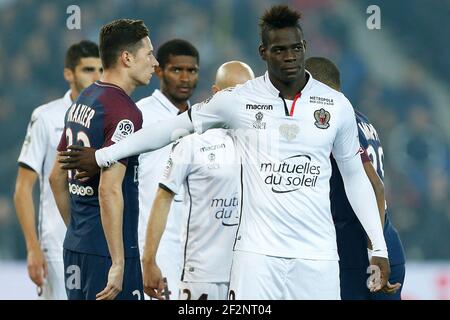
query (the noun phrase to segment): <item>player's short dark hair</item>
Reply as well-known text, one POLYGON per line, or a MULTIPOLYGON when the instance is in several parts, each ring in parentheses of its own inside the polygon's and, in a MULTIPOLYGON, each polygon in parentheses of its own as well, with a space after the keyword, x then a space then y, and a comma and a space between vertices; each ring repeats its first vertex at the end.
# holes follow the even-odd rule
POLYGON ((141 46, 140 40, 141 40, 149 35, 149 31, 142 20, 121 19, 110 22, 101 28, 99 39, 100 49, 100 55, 104 70, 107 69, 115 65, 117 59, 122 52, 122 51, 126 50, 134 54, 141 46))
POLYGON ((338 91, 340 91, 341 87, 340 78, 340 72, 336 65, 330 60, 326 58, 322 57, 311 57, 305 60, 305 69, 308 70, 315 79, 329 86, 338 91))
POLYGON ((99 48, 97 44, 91 41, 84 40, 70 46, 66 52, 64 66, 74 71, 76 67, 80 62, 81 58, 87 58, 91 57, 98 58, 99 56, 99 48))
POLYGON ((168 62, 171 55, 176 56, 184 55, 185 56, 191 56, 196 58, 198 65, 199 63, 199 53, 197 49, 189 42, 185 40, 179 39, 175 39, 168 41, 161 45, 157 52, 157 59, 159 63, 159 66, 163 69, 168 62))
POLYGON ((266 46, 268 41, 268 35, 269 31, 289 27, 296 27, 303 33, 301 26, 299 21, 301 17, 301 13, 293 9, 286 5, 276 5, 266 10, 260 20, 261 20, 259 24, 261 40, 263 45, 266 46))

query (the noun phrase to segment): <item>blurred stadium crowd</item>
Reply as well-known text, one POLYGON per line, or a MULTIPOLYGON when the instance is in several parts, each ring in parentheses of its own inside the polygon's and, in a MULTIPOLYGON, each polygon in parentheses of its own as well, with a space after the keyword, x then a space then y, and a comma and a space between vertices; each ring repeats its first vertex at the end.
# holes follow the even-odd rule
MULTIPOLYGON (((384 145, 387 197, 390 215, 401 236, 408 260, 450 260, 450 136, 445 124, 450 118, 444 111, 449 108, 435 99, 436 94, 450 94, 450 46, 448 38, 450 1, 427 0, 426 6, 419 0, 403 1, 368 1, 296 0, 284 1, 300 9, 304 13, 303 26, 307 43, 307 56, 325 56, 335 61, 341 70, 344 92, 355 107, 366 113, 375 125, 384 145), (381 7, 382 29, 370 31, 366 28, 366 7, 376 3, 381 7), (359 37, 354 33, 360 29, 375 34, 388 44, 382 47, 367 37, 359 37), (403 67, 390 68, 391 48, 397 52, 403 67), (440 86, 429 86, 430 78, 440 86), (364 48, 371 48, 371 54, 365 54, 364 48)), ((207 0, 139 0, 75 1, 0 0, 0 125, 2 137, 0 148, 0 259, 25 259, 26 250, 12 203, 17 166, 16 162, 32 110, 39 105, 62 96, 67 89, 62 74, 64 53, 71 44, 82 39, 98 40, 98 31, 103 24, 117 18, 142 18, 150 29, 152 41, 156 49, 162 43, 173 38, 183 38, 193 43, 200 52, 200 82, 192 101, 196 102, 208 97, 215 70, 223 61, 240 59, 251 65, 258 76, 264 72, 264 65, 258 55, 258 18, 265 8, 280 1, 242 0, 211 1, 207 0), (81 30, 68 30, 66 26, 66 8, 73 3, 81 8, 81 30)), ((150 94, 158 84, 154 78, 149 87, 138 89, 132 97, 136 100, 150 94)))

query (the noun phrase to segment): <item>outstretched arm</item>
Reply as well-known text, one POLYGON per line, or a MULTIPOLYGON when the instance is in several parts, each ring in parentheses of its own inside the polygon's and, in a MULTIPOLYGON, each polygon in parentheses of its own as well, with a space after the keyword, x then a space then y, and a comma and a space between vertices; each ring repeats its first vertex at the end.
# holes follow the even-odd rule
POLYGON ((188 134, 193 132, 194 129, 190 118, 187 111, 171 120, 164 121, 144 128, 132 134, 126 138, 108 147, 97 150, 79 146, 69 146, 66 148, 72 150, 60 152, 60 156, 64 157, 59 162, 66 164, 61 167, 66 170, 73 169, 77 169, 81 172, 74 177, 78 179, 91 176, 98 172, 98 167, 107 167, 121 159, 158 149, 188 134))
POLYGON ((236 111, 239 106, 239 102, 232 90, 224 90, 214 95, 210 100, 195 105, 188 111, 181 114, 173 119, 157 123, 151 126, 146 127, 132 134, 125 139, 111 146, 95 151, 95 149, 73 146, 68 146, 67 149, 74 149, 70 151, 61 152, 60 155, 66 157, 59 162, 65 163, 62 169, 76 169, 83 172, 76 175, 76 178, 91 177, 99 167, 107 167, 121 159, 134 155, 147 152, 158 149, 194 131, 194 125, 196 132, 201 133, 211 128, 233 128, 233 117, 236 111))

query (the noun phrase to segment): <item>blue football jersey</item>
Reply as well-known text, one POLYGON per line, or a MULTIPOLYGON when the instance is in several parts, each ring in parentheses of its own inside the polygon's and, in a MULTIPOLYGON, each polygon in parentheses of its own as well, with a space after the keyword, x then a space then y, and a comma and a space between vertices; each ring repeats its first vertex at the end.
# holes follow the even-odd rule
MULTIPOLYGON (((337 243, 341 267, 352 268, 367 267, 368 263, 367 254, 367 236, 363 228, 355 214, 346 196, 343 182, 336 163, 332 157, 332 176, 330 180, 330 187, 331 209, 336 229, 337 243)), ((384 180, 384 174, 383 163, 384 155, 381 143, 378 135, 375 129, 366 116, 355 110, 357 124, 358 126, 360 145, 365 150, 377 173, 382 180, 384 180)), ((404 251, 397 230, 393 227, 386 210, 384 230, 384 234, 388 251, 390 263, 392 265, 405 263, 404 251)))
MULTIPOLYGON (((140 111, 128 95, 118 86, 98 81, 84 90, 66 113, 64 132, 58 147, 58 151, 65 150, 67 146, 72 144, 88 146, 98 149, 115 143, 142 127, 142 116, 140 111)), ((76 252, 105 256, 109 256, 109 252, 101 221, 98 193, 100 174, 82 181, 74 179, 75 171, 69 171, 68 177, 71 211, 71 215, 64 243, 64 248, 76 252)), ((137 179, 138 161, 138 155, 120 160, 127 167, 122 186, 124 204, 123 219, 123 237, 125 257, 139 257, 137 233, 139 205, 138 200, 138 183, 137 179)))

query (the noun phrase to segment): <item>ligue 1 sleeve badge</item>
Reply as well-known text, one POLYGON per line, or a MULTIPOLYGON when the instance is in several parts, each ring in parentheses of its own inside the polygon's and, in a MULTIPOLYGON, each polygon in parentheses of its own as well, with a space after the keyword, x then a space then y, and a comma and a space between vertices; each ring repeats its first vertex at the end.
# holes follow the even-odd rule
POLYGON ((320 110, 316 110, 314 113, 314 117, 316 120, 317 121, 313 124, 317 125, 315 126, 321 129, 326 129, 330 126, 329 122, 331 117, 329 112, 322 108, 320 110))

